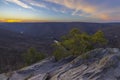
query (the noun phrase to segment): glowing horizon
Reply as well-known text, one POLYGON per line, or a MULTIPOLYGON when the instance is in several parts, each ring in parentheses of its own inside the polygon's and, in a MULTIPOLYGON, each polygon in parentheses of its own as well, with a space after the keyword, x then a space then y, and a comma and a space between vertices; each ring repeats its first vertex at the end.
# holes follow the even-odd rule
POLYGON ((5 20, 1 19, 0 22, 6 22, 10 23, 19 22, 19 23, 24 22, 48 22, 50 21, 42 20, 25 20, 13 19, 3 19, 5 20))
POLYGON ((115 22, 120 22, 120 0, 99 0, 101 1, 95 0, 60 0, 0 0, 0 22, 79 22, 115 22))

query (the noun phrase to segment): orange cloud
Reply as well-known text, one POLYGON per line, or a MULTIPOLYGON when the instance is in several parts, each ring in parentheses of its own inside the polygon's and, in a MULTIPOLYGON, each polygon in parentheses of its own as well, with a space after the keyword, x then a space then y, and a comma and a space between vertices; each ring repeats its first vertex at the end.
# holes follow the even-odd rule
POLYGON ((109 20, 110 19, 109 15, 104 14, 100 14, 99 17, 104 20, 109 20))

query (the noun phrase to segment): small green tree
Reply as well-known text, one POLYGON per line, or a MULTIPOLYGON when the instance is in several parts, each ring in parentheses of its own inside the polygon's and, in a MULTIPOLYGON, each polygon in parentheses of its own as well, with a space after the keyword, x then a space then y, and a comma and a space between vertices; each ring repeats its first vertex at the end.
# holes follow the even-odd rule
POLYGON ((54 55, 58 55, 56 56, 60 57, 60 59, 64 56, 65 58, 66 54, 70 54, 68 55, 66 56, 72 55, 74 56, 81 55, 86 52, 95 48, 97 44, 97 46, 99 46, 103 45, 107 43, 107 41, 104 36, 104 33, 101 31, 97 31, 95 34, 91 35, 90 35, 86 33, 80 32, 79 29, 74 28, 74 29, 71 30, 67 35, 63 36, 61 41, 59 42, 61 46, 57 47, 56 48, 55 53, 54 51, 54 55))
POLYGON ((104 33, 100 30, 98 31, 90 37, 92 37, 93 44, 99 46, 104 45, 108 42, 105 38, 104 33))
POLYGON ((25 61, 26 64, 29 65, 41 60, 45 58, 45 55, 42 53, 37 52, 35 48, 29 48, 27 52, 27 53, 24 54, 23 57, 25 61))

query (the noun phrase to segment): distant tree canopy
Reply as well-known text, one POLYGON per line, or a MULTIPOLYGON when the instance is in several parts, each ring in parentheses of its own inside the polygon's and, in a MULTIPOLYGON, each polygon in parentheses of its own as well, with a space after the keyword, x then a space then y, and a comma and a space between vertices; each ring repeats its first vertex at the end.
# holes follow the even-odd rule
POLYGON ((58 60, 65 57, 70 55, 77 56, 82 54, 88 51, 93 49, 97 46, 101 46, 106 44, 107 42, 107 41, 104 36, 104 33, 101 31, 100 30, 95 33, 92 35, 90 35, 84 32, 80 32, 79 29, 75 28, 71 30, 67 35, 63 36, 62 35, 62 39, 59 43, 59 45, 57 44, 55 44, 56 48, 54 54, 54 55, 58 60))
POLYGON ((25 63, 28 65, 32 64, 45 58, 45 55, 42 53, 37 52, 35 48, 29 48, 27 52, 28 53, 24 53, 23 56, 25 63))

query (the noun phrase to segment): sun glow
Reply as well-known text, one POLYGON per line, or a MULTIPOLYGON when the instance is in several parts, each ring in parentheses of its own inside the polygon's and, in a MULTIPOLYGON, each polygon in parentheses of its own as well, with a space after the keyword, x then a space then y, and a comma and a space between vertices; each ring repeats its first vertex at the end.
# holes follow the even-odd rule
POLYGON ((22 20, 8 19, 7 20, 5 19, 1 19, 0 22, 7 22, 11 23, 18 22, 22 22, 22 20))
POLYGON ((15 22, 23 22, 20 20, 5 20, 5 22, 12 22, 10 23, 15 22))
POLYGON ((0 22, 4 22, 13 23, 19 22, 17 23, 28 22, 49 22, 49 20, 26 20, 14 19, 0 19, 0 22))

